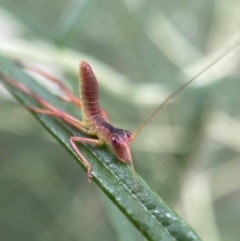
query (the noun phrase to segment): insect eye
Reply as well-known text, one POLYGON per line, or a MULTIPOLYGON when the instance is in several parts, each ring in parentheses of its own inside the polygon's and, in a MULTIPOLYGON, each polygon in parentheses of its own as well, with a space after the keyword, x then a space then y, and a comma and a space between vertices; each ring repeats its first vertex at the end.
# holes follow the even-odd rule
POLYGON ((126 133, 128 138, 129 138, 133 135, 129 132, 126 133))
POLYGON ((119 142, 118 137, 116 136, 112 136, 111 142, 112 142, 113 147, 117 148, 116 147, 118 146, 119 142))

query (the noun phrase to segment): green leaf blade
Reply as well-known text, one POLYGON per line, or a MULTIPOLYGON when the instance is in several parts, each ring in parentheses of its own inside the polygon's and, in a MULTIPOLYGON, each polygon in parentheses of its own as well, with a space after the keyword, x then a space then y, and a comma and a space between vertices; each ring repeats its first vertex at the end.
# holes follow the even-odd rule
MULTIPOLYGON (((130 166, 123 164, 117 160, 106 145, 100 147, 83 144, 78 144, 81 151, 90 163, 92 168, 93 179, 104 192, 119 208, 139 230, 140 229, 148 240, 157 241, 161 240, 168 241, 176 240, 181 241, 199 241, 200 239, 188 225, 176 215, 174 211, 169 207, 151 190, 140 176, 136 173, 137 191, 137 195, 135 192, 135 185, 130 166)), ((58 141, 82 167, 87 170, 70 146, 69 139, 72 136, 86 136, 67 124, 55 118, 46 115, 34 114, 41 123, 58 141)), ((60 109, 65 110, 65 106, 55 97, 7 59, 0 57, 0 72, 13 78, 25 85, 35 93, 60 109)), ((14 87, 7 86, 12 94, 24 105, 39 106, 35 101, 14 87)))

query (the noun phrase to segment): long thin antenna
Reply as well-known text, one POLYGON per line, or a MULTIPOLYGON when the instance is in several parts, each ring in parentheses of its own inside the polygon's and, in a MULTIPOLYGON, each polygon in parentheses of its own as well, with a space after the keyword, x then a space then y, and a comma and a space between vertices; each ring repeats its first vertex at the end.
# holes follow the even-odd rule
POLYGON ((182 91, 191 83, 202 74, 209 69, 220 60, 227 55, 239 45, 240 45, 240 41, 227 48, 226 51, 222 54, 209 65, 203 69, 191 79, 186 83, 180 87, 167 98, 164 102, 160 104, 154 112, 140 125, 132 135, 131 140, 133 140, 140 130, 156 115, 165 105, 168 101, 182 91))

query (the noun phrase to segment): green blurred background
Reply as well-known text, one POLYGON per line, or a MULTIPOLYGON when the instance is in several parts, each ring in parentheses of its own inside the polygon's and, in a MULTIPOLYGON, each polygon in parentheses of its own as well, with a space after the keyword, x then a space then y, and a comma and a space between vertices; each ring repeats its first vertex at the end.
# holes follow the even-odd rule
MULTIPOLYGON (((173 1, 135 0, 104 1, 94 0, 51 1, 39 0, 0 0, 0 54, 25 61, 38 66, 64 80, 68 80, 67 84, 77 93, 78 77, 78 62, 84 59, 90 62, 98 77, 100 88, 100 106, 105 109, 111 122, 118 127, 134 131, 145 118, 170 94, 208 64, 232 42, 236 41, 239 32, 240 14, 240 2, 236 0, 173 1)), ((224 240, 239 240, 240 234, 240 175, 240 94, 239 47, 202 76, 171 102, 139 134, 132 144, 132 153, 136 169, 153 189, 193 228, 203 240, 219 241, 224 240)), ((45 240, 137 240, 136 235, 128 220, 119 218, 119 213, 99 191, 95 184, 89 185, 85 174, 58 143, 52 138, 30 114, 10 97, 0 85, 0 240, 45 240)))

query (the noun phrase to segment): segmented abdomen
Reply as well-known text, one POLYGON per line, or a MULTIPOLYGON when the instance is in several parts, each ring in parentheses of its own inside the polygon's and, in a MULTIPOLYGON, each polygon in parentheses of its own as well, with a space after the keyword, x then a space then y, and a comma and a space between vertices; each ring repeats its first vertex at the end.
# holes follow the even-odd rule
POLYGON ((82 109, 83 117, 83 121, 86 121, 91 119, 97 116, 101 115, 100 112, 98 101, 98 84, 95 76, 90 66, 87 62, 84 61, 80 63, 80 96, 82 109))

